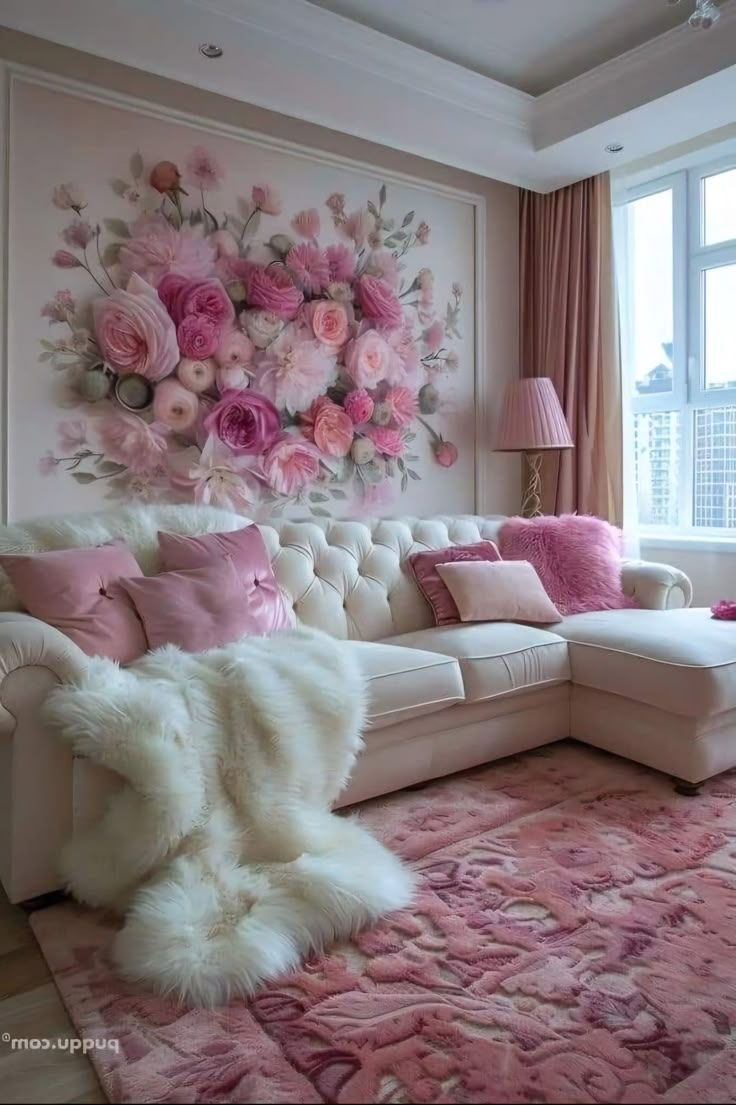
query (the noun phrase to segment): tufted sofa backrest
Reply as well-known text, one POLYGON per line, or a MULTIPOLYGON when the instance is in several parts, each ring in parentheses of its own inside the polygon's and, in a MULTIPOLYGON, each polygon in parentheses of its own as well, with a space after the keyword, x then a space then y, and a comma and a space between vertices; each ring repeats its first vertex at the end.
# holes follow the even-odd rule
MULTIPOLYGON (((408 517, 395 519, 286 521, 260 526, 279 584, 299 623, 320 628, 338 638, 371 640, 428 627, 434 623, 428 606, 403 564, 409 553, 496 538, 504 517, 440 516, 427 519, 408 517)), ((191 534, 237 529, 248 523, 243 517, 212 507, 174 506, 127 507, 96 513, 39 518, 0 528, 0 553, 22 553, 102 544, 122 537, 129 545, 146 575, 159 571, 157 530, 191 534)), ((18 609, 18 598, 4 573, 0 573, 0 610, 18 609)))

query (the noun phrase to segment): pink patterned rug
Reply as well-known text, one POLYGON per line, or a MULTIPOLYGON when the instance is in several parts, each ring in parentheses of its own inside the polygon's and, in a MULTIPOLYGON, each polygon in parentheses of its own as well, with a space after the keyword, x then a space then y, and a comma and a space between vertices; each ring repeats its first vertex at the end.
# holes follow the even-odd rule
POLYGON ((271 986, 250 1004, 238 1002, 212 1012, 184 1010, 118 982, 106 958, 113 923, 67 903, 34 914, 33 927, 75 1024, 84 1037, 118 1039, 119 1054, 100 1049, 89 1053, 112 1102, 359 1103, 572 1103, 727 1102, 736 1095, 736 772, 712 782, 694 800, 676 796, 667 778, 591 749, 567 742, 363 805, 362 816, 380 837, 417 866, 421 887, 416 905, 271 986))

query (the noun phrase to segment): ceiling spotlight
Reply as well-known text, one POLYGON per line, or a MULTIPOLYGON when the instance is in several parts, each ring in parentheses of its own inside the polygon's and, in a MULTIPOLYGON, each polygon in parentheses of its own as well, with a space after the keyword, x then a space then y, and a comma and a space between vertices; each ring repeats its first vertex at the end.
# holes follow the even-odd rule
POLYGON ((199 52, 205 57, 209 59, 216 59, 222 57, 223 53, 223 48, 217 44, 209 43, 205 43, 199 46, 199 52))
POLYGON ((609 153, 618 153, 624 150, 624 146, 619 143, 611 143, 605 146, 605 151, 609 153))

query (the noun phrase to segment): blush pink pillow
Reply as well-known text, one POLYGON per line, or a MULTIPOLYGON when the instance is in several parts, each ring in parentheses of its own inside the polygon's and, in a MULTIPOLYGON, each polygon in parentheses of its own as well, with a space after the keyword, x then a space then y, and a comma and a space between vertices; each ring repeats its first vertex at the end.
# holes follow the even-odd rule
POLYGON ((230 557, 224 556, 204 567, 179 571, 163 572, 155 576, 121 580, 121 585, 129 596, 143 624, 148 645, 152 649, 169 643, 193 653, 224 645, 256 632, 239 576, 230 557))
POLYGON ((203 567, 229 556, 240 578, 251 621, 250 633, 262 635, 277 632, 292 627, 293 619, 277 584, 263 538, 257 526, 249 525, 241 530, 190 537, 162 532, 158 534, 163 571, 175 571, 203 567))
POLYGON ((471 544, 451 546, 447 548, 411 554, 407 559, 407 563, 419 588, 432 609, 436 626, 457 623, 460 619, 457 607, 447 587, 437 571, 437 564, 444 563, 479 561, 495 561, 500 559, 499 550, 493 541, 487 540, 471 544))
POLYGON ((0 555, 0 566, 7 573, 24 607, 35 617, 55 627, 70 638, 89 656, 102 656, 127 663, 144 654, 147 648, 146 639, 139 619, 126 593, 119 585, 120 578, 142 576, 141 570, 130 549, 123 542, 96 547, 58 550, 29 555, 0 555))
POLYGON ((500 561, 493 562, 462 562, 438 564, 437 569, 455 601, 462 622, 483 621, 518 621, 549 624, 561 621, 560 614, 547 595, 535 570, 527 561, 500 561))
POLYGON ((622 538, 620 531, 605 521, 592 516, 567 514, 559 517, 549 516, 531 519, 513 518, 504 523, 499 534, 500 551, 505 560, 528 560, 536 570, 547 594, 562 615, 609 609, 619 609, 637 606, 637 602, 623 593, 621 582, 621 560, 622 538))

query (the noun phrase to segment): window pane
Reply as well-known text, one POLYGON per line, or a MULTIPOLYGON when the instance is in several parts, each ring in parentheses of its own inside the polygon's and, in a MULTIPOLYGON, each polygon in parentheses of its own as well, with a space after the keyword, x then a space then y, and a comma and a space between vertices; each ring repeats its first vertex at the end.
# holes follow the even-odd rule
POLYGON ((705 384, 707 388, 736 387, 736 264, 706 270, 704 274, 705 364, 705 384))
POLYGON ((672 190, 666 190, 628 203, 628 250, 629 266, 627 276, 626 312, 628 323, 626 336, 627 368, 633 375, 637 394, 671 392, 673 385, 673 266, 672 190))
POLYGON ((704 224, 704 244, 710 245, 736 238, 736 168, 728 171, 706 177, 703 182, 703 192, 705 213, 704 224))
POLYGON ((635 465, 639 518, 641 525, 664 525, 675 526, 679 524, 679 504, 678 493, 680 458, 681 420, 679 411, 636 414, 634 427, 635 465))
POLYGON ((694 462, 695 470, 694 493, 694 526, 701 527, 736 528, 736 406, 707 408, 695 411, 694 438, 694 462))

